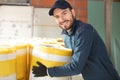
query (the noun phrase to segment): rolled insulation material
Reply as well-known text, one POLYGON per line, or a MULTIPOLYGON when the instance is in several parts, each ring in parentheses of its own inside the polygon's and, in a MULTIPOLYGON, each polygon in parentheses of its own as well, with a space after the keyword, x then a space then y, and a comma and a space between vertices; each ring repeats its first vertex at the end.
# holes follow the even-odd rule
POLYGON ((16 64, 17 68, 17 80, 27 80, 27 44, 21 43, 16 43, 15 48, 16 46, 16 53, 17 57, 16 55, 17 59, 17 66, 16 64))
POLYGON ((30 68, 32 55, 33 48, 34 46, 32 44, 28 44, 29 49, 27 55, 27 78, 29 79, 30 72, 30 68))
POLYGON ((58 41, 56 42, 63 42, 63 40, 64 39, 60 38, 55 39, 58 41))
POLYGON ((42 77, 34 77, 34 74, 32 74, 32 67, 34 66, 38 66, 36 63, 36 61, 39 61, 45 65, 49 68, 50 67, 61 66, 66 64, 71 61, 72 51, 71 49, 67 49, 61 46, 56 45, 55 47, 55 45, 47 44, 42 44, 38 46, 33 49, 32 60, 31 60, 30 79, 28 80, 69 80, 70 76, 58 77, 52 77, 52 78, 48 76, 42 77))
POLYGON ((9 45, 0 45, 0 80, 16 80, 16 59, 15 48, 9 45))
POLYGON ((27 44, 28 48, 27 46, 27 62, 26 60, 27 64, 26 62, 27 70, 27 80, 29 80, 30 68, 30 49, 29 44, 27 44))
POLYGON ((27 76, 29 80, 30 71, 30 68, 32 56, 33 50, 34 47, 37 46, 42 43, 42 39, 40 38, 32 38, 34 39, 30 39, 28 42, 28 47, 27 60, 27 76))
POLYGON ((65 47, 65 45, 62 39, 60 38, 56 39, 48 39, 43 41, 44 44, 55 44, 56 45, 65 47))

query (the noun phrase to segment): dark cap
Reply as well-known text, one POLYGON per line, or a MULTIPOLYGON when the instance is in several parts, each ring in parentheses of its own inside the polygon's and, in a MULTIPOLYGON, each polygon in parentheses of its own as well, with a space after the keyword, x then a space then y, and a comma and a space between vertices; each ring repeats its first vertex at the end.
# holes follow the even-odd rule
POLYGON ((72 9, 72 7, 67 1, 63 0, 57 0, 49 11, 49 15, 52 16, 55 9, 57 8, 64 9, 68 8, 72 9))

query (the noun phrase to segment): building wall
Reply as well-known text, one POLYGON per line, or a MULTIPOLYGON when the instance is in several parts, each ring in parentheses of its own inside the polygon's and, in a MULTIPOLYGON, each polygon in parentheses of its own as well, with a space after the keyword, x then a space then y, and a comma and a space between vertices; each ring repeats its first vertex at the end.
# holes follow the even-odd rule
POLYGON ((112 61, 115 66, 115 67, 118 71, 120 76, 120 63, 119 65, 120 57, 120 34, 119 36, 120 28, 120 2, 114 2, 113 5, 112 10, 113 8, 112 13, 112 32, 111 36, 112 34, 111 39, 111 55, 110 56, 112 61))
POLYGON ((32 27, 33 21, 32 23, 33 17, 32 19, 33 13, 33 7, 31 6, 9 6, 3 5, 5 6, 0 6, 0 40, 6 38, 6 39, 19 38, 30 38, 32 37, 32 33, 33 25, 32 27))
POLYGON ((105 25, 104 21, 105 23, 104 18, 105 17, 104 14, 105 13, 104 10, 105 6, 103 5, 105 5, 104 2, 105 1, 100 0, 102 1, 99 1, 95 0, 97 1, 93 0, 89 0, 88 3, 88 23, 92 24, 94 28, 98 31, 99 35, 101 36, 105 43, 105 34, 104 25, 105 25))
MULTIPOLYGON (((69 3, 70 1, 70 3, 73 7, 75 10, 76 14, 76 18, 83 21, 83 22, 87 22, 88 20, 88 15, 87 17, 88 13, 88 10, 87 12, 88 6, 88 0, 67 0, 69 3)), ((39 8, 51 8, 54 3, 56 0, 31 0, 31 3, 34 7, 39 8)))
MULTIPOLYGON (((120 63, 119 65, 120 57, 120 53, 119 55, 120 51, 120 34, 119 36, 120 26, 119 28, 120 24, 119 25, 120 21, 120 2, 118 2, 114 1, 112 5, 112 25, 111 40, 111 50, 110 57, 112 62, 117 70, 120 76, 120 63)), ((104 14, 105 12, 104 13, 105 6, 104 1, 100 0, 102 1, 89 0, 91 1, 88 1, 88 23, 92 24, 98 32, 104 41, 105 43, 105 36, 106 38, 105 33, 105 27, 104 29, 105 25, 105 21, 104 17, 105 18, 104 14)))
POLYGON ((112 0, 115 2, 120 2, 120 0, 112 0))

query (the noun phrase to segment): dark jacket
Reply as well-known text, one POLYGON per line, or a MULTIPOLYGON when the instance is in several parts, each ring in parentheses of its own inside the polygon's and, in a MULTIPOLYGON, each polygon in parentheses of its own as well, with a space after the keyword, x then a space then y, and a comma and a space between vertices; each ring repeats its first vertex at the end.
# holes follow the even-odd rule
POLYGON ((80 21, 75 20, 71 30, 68 34, 64 29, 62 33, 66 35, 65 40, 65 44, 67 48, 71 48, 73 51, 72 61, 69 63, 63 66, 58 67, 50 68, 48 70, 49 75, 54 77, 59 76, 66 76, 75 75, 81 73, 83 76, 84 80, 120 80, 119 76, 111 62, 108 56, 108 54, 106 50, 105 44, 103 42, 101 38, 93 27, 89 24, 84 23, 80 21))

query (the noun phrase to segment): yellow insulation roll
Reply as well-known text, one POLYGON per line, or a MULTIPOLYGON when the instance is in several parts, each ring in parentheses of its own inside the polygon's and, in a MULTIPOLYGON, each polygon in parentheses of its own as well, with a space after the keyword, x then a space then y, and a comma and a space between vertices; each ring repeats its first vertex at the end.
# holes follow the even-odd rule
POLYGON ((70 62, 72 54, 72 50, 71 49, 67 49, 61 46, 48 44, 43 44, 45 45, 41 45, 34 48, 33 51, 31 64, 31 68, 30 79, 28 80, 67 80, 70 78, 68 77, 56 77, 52 78, 48 77, 49 76, 36 78, 35 78, 33 73, 32 75, 32 66, 38 66, 36 63, 36 61, 39 61, 45 65, 49 68, 50 67, 61 66, 67 64, 69 62, 70 62))
POLYGON ((33 52, 34 45, 30 44, 29 43, 29 47, 28 58, 29 61, 28 62, 30 66, 32 56, 32 52, 33 52))
POLYGON ((53 44, 61 46, 65 47, 63 46, 65 46, 63 40, 60 38, 56 39, 51 39, 43 40, 43 43, 48 44, 53 44))
POLYGON ((27 80, 27 44, 25 44, 19 43, 21 44, 17 44, 15 45, 16 49, 17 61, 17 80, 27 80))
POLYGON ((29 79, 30 72, 30 68, 32 56, 33 46, 32 44, 28 44, 29 49, 28 47, 27 59, 27 79, 29 79))
POLYGON ((32 58, 32 54, 34 46, 40 45, 38 44, 41 43, 42 39, 41 41, 41 38, 33 38, 34 39, 30 39, 28 42, 28 47, 27 60, 27 77, 29 80, 30 70, 31 60, 32 58))
POLYGON ((0 45, 0 80, 16 80, 16 59, 15 48, 9 45, 0 45))

